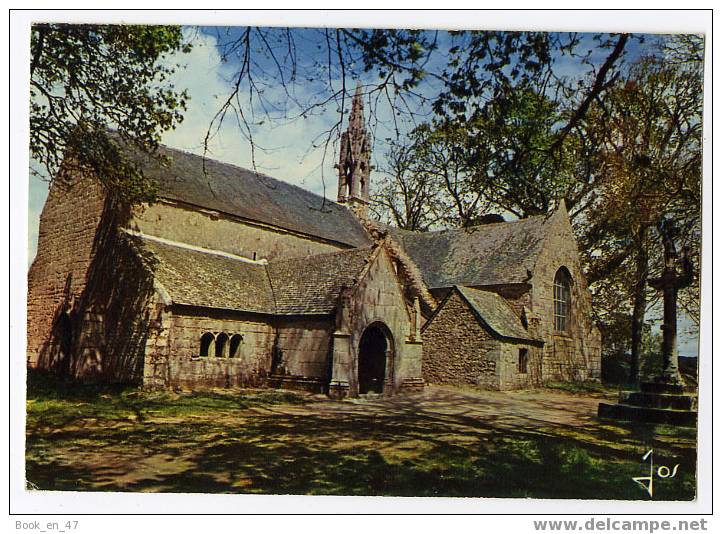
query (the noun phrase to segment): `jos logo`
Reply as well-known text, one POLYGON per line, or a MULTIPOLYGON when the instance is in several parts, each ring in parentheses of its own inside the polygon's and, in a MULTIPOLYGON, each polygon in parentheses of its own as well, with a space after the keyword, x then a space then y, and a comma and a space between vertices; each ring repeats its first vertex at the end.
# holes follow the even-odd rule
POLYGON ((655 475, 660 478, 673 478, 676 476, 679 464, 675 464, 672 469, 663 465, 658 467, 655 473, 653 458, 653 449, 650 449, 642 458, 643 462, 649 460, 649 476, 639 477, 632 477, 633 482, 634 481, 647 491, 650 497, 653 497, 653 487, 655 475))

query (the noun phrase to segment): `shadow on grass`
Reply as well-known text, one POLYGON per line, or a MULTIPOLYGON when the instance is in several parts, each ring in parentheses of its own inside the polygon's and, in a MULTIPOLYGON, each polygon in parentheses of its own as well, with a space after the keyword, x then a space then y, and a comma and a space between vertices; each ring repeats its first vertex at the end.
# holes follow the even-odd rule
POLYGON ((183 422, 161 419, 179 410, 157 401, 143 408, 153 419, 102 421, 87 425, 46 426, 42 417, 29 417, 27 479, 40 489, 65 490, 230 493, 571 498, 584 499, 644 499, 649 497, 630 478, 646 474, 641 457, 649 446, 657 447, 659 460, 682 464, 676 478, 655 480, 655 500, 689 500, 695 498, 695 451, 688 438, 670 443, 659 441, 660 432, 653 427, 610 427, 593 424, 581 429, 565 425, 528 425, 500 426, 501 420, 493 415, 482 419, 461 409, 447 415, 445 409, 458 408, 459 396, 436 396, 431 404, 420 398, 396 399, 386 412, 365 413, 362 406, 355 411, 327 414, 315 413, 313 404, 302 414, 289 413, 267 404, 263 413, 246 411, 243 396, 226 403, 228 396, 220 394, 221 400, 200 394, 185 408, 183 422))
POLYGON ((26 394, 28 400, 47 400, 51 399, 66 400, 79 400, 93 401, 105 395, 117 396, 123 393, 129 393, 139 391, 136 386, 125 384, 104 384, 80 382, 67 377, 63 377, 51 372, 37 369, 27 369, 26 394))

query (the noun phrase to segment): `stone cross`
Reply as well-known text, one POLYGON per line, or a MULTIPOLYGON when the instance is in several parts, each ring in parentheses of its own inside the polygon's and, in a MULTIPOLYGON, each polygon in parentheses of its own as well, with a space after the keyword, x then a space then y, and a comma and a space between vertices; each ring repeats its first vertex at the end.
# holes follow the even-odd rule
POLYGON ((684 386, 684 382, 679 371, 677 345, 677 294, 679 290, 690 285, 693 279, 693 266, 691 261, 688 257, 688 247, 683 248, 681 259, 677 253, 674 241, 678 234, 678 230, 672 221, 668 219, 663 219, 657 226, 662 237, 664 249, 664 268, 660 277, 647 280, 650 286, 663 292, 664 313, 662 329, 663 335, 662 349, 663 361, 663 369, 662 376, 657 380, 665 383, 684 386))

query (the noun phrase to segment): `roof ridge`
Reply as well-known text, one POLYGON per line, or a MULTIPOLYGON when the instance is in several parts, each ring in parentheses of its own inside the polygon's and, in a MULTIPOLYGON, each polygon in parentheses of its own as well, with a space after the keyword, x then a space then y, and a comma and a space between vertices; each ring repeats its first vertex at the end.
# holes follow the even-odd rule
POLYGON ((167 150, 181 153, 187 156, 226 166, 231 167, 240 171, 251 173, 257 177, 267 179, 300 190, 337 206, 337 207, 347 209, 346 207, 339 204, 328 197, 319 194, 298 185, 267 174, 232 163, 193 153, 186 150, 159 143, 159 146, 167 150))
POLYGON ((323 256, 327 256, 347 254, 355 252, 359 252, 364 251, 370 252, 374 249, 374 245, 363 247, 356 247, 330 252, 326 252, 304 256, 295 257, 287 258, 281 258, 272 260, 268 262, 269 265, 273 265, 285 262, 297 261, 302 260, 309 258, 314 258, 323 256))
POLYGON ((150 234, 146 234, 140 231, 134 230, 127 228, 122 228, 121 231, 131 236, 139 238, 143 240, 151 241, 168 246, 203 254, 218 256, 258 266, 264 266, 268 263, 266 259, 256 260, 228 252, 215 249, 211 249, 178 241, 173 240, 150 234))
POLYGON ((435 230, 424 231, 406 230, 397 228, 393 228, 392 231, 399 231, 404 233, 407 235, 417 235, 440 234, 446 232, 474 231, 483 228, 489 228, 498 227, 504 225, 510 225, 520 223, 524 223, 539 219, 546 219, 549 217, 545 214, 540 214, 514 220, 492 223, 482 224, 466 227, 458 227, 435 230))

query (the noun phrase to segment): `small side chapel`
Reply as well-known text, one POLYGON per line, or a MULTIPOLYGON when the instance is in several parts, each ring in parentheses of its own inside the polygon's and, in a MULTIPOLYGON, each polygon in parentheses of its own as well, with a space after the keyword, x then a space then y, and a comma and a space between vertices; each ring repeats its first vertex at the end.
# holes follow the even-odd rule
POLYGON ((427 383, 469 384, 492 389, 527 388, 549 380, 586 380, 600 377, 601 341, 591 318, 591 302, 564 203, 549 215, 477 227, 424 233, 406 232, 379 224, 368 217, 371 147, 364 123, 363 96, 357 91, 341 144, 337 203, 301 188, 249 170, 161 146, 169 164, 128 152, 160 186, 158 202, 130 206, 117 203, 93 177, 61 173, 54 181, 40 219, 38 253, 28 273, 28 365, 82 379, 139 384, 148 388, 259 386, 303 389, 338 397, 420 391, 427 383))

